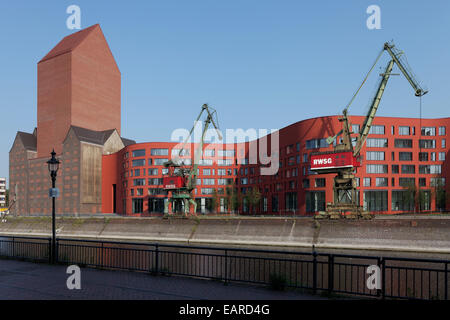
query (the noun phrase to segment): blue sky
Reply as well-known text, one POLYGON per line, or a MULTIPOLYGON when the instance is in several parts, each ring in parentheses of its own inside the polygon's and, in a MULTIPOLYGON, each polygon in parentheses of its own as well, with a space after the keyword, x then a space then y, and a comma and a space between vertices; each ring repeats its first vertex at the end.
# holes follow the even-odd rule
MULTIPOLYGON (((450 32, 450 1, 307 1, 224 0, 160 1, 60 1, 1 1, 0 6, 0 107, 2 111, 0 150, 0 176, 8 176, 8 154, 17 130, 31 132, 36 125, 37 81, 37 62, 65 36, 74 32, 66 27, 67 7, 73 3, 81 7, 81 27, 85 28, 96 23, 100 24, 122 73, 122 136, 140 141, 169 141, 171 132, 177 128, 190 128, 203 103, 208 103, 218 110, 220 128, 281 128, 302 119, 340 113, 356 90, 384 43, 391 40, 404 51, 414 72, 430 91, 423 99, 423 118, 449 117, 450 32), (373 3, 381 8, 381 30, 368 30, 366 8, 373 3)), ((390 79, 377 115, 400 117, 419 117, 419 103, 407 81, 401 76, 390 79)), ((386 52, 349 111, 351 115, 364 114, 373 93, 378 75, 389 59, 386 52)))

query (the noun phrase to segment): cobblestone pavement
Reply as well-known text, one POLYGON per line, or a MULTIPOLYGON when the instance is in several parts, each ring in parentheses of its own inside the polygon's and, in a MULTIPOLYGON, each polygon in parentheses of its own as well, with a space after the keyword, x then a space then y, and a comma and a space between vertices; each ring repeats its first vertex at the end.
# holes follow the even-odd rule
POLYGON ((182 300, 186 299, 199 300, 222 300, 226 299, 235 300, 303 300, 320 299, 320 297, 305 294, 294 291, 274 291, 266 288, 248 285, 234 284, 224 285, 220 282, 171 276, 154 276, 143 273, 92 269, 88 268, 81 268, 81 290, 69 290, 66 285, 67 278, 71 275, 66 273, 67 266, 42 264, 20 261, 0 259, 0 300, 10 299, 29 300, 40 300, 101 299, 140 300, 144 299, 159 300, 182 300))

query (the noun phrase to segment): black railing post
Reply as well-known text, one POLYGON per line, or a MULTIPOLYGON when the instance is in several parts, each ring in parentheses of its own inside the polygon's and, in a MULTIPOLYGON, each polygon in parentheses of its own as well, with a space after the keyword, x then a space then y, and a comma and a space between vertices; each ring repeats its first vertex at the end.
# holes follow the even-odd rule
POLYGON ((101 267, 104 267, 103 263, 104 247, 104 243, 102 240, 101 251, 101 257, 100 264, 101 262, 101 267))
POLYGON ((228 283, 228 251, 229 250, 225 249, 225 259, 224 263, 225 263, 224 267, 225 271, 223 272, 225 272, 224 277, 224 285, 227 285, 228 283))
POLYGON ((330 294, 331 294, 334 289, 334 256, 335 255, 332 254, 328 255, 328 290, 330 294))
POLYGON ((381 271, 381 281, 380 286, 381 284, 381 289, 377 289, 377 296, 381 297, 381 299, 385 299, 385 277, 385 260, 383 257, 379 257, 381 258, 378 258, 378 265, 381 271))
POLYGON ((448 298, 448 264, 446 261, 445 266, 445 277, 444 275, 445 281, 445 290, 444 288, 445 294, 445 300, 449 299, 448 298))
POLYGON ((56 237, 55 242, 55 253, 54 262, 56 265, 59 261, 58 257, 59 255, 59 241, 56 237))
POLYGON ((13 235, 12 240, 12 250, 13 248, 12 253, 12 257, 16 257, 15 250, 15 239, 13 235))
POLYGON ((313 294, 316 294, 317 292, 317 252, 315 251, 313 251, 313 294))
POLYGON ((154 269, 155 275, 158 275, 159 271, 159 247, 157 242, 155 245, 155 267, 154 269))
POLYGON ((52 238, 49 238, 49 263, 51 264, 53 260, 53 252, 52 252, 53 250, 52 245, 53 241, 52 238))

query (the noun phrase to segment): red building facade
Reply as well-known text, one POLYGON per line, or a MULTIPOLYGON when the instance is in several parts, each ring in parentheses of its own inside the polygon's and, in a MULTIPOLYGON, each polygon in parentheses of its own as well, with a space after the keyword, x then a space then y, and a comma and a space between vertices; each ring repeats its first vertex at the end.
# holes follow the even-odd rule
MULTIPOLYGON (((239 195, 237 212, 245 214, 256 214, 281 215, 286 214, 309 215, 325 209, 326 203, 333 201, 333 174, 315 174, 308 169, 311 152, 333 150, 333 146, 326 145, 325 139, 341 130, 338 116, 327 116, 300 121, 279 130, 279 167, 276 174, 262 176, 259 156, 256 165, 249 160, 253 144, 261 147, 261 139, 246 143, 224 144, 206 144, 203 160, 199 166, 197 185, 195 193, 199 213, 232 211, 227 200, 229 189, 234 188, 239 195), (251 205, 251 190, 259 190, 260 198, 257 204, 251 205)), ((450 123, 450 118, 429 119, 377 117, 361 153, 363 162, 357 173, 359 202, 369 211, 387 214, 416 211, 429 212, 446 210, 450 204, 445 194, 450 194, 448 183, 450 174, 447 136, 450 123)), ((129 145, 116 153, 102 156, 102 213, 114 212, 125 215, 144 215, 163 212, 167 195, 162 185, 164 170, 163 162, 171 157, 177 144, 173 142, 150 142, 129 145)), ((354 132, 358 132, 364 119, 361 115, 350 117, 354 132)), ((194 152, 195 145, 191 145, 190 155, 194 152)))

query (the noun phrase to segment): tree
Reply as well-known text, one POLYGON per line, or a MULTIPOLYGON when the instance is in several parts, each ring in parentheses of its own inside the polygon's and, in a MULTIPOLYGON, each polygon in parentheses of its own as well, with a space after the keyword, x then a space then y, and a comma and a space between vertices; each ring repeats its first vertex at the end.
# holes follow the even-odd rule
POLYGON ((432 187, 432 195, 435 199, 435 204, 436 210, 443 211, 445 211, 447 207, 446 205, 450 200, 450 193, 446 192, 445 184, 444 180, 445 178, 438 176, 431 185, 432 187))
POLYGON ((255 213, 255 209, 260 206, 259 205, 261 198, 261 194, 258 189, 259 188, 253 187, 250 191, 246 196, 247 202, 249 203, 250 207, 250 212, 251 212, 255 213))
POLYGON ((228 209, 233 213, 237 210, 238 210, 242 202, 242 198, 240 194, 238 193, 234 183, 230 183, 226 188, 226 195, 225 197, 228 209))
POLYGON ((6 200, 5 198, 6 202, 6 206, 8 209, 9 205, 9 189, 6 189, 6 200))
POLYGON ((212 212, 216 212, 217 214, 217 208, 219 200, 218 193, 216 189, 213 189, 212 197, 211 198, 210 207, 208 209, 212 212))
POLYGON ((408 205, 408 207, 411 207, 411 204, 413 207, 414 212, 416 212, 419 205, 418 187, 414 184, 416 183, 409 183, 405 188, 406 194, 405 201, 408 205))

